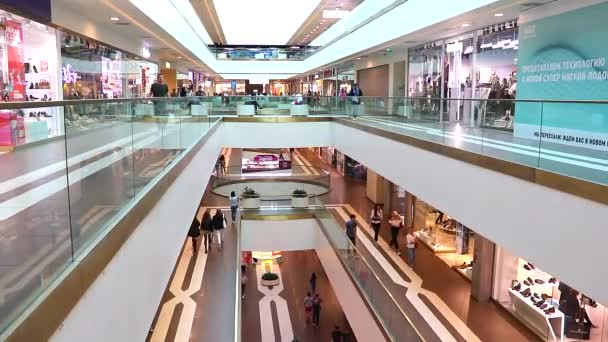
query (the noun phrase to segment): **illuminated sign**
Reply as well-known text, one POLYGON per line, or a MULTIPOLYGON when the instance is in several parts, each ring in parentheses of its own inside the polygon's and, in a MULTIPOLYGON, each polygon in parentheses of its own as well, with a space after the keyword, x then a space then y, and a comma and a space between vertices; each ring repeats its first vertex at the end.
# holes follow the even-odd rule
POLYGON ((71 64, 68 64, 63 67, 62 68, 62 72, 63 82, 66 83, 73 83, 80 79, 80 75, 76 74, 78 73, 74 71, 73 72, 71 64))
POLYGON ((141 56, 145 58, 150 58, 151 54, 149 49, 146 47, 142 47, 141 51, 140 52, 141 56))

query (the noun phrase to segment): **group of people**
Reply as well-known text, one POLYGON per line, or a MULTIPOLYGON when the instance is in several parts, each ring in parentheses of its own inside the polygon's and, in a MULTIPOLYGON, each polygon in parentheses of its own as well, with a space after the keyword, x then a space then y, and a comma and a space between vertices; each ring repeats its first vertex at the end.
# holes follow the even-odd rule
POLYGON ((202 234, 204 238, 204 243, 205 253, 208 253, 211 248, 215 234, 219 250, 221 250, 223 246, 225 229, 227 228, 227 221, 220 208, 217 208, 213 216, 211 214, 210 209, 206 209, 200 222, 195 215, 188 232, 188 236, 191 238, 193 249, 193 254, 197 254, 198 244, 198 239, 202 234))
POLYGON ((190 81, 186 84, 182 86, 178 92, 175 87, 169 95, 168 85, 164 83, 164 77, 162 73, 158 73, 155 83, 152 84, 150 90, 150 96, 153 97, 168 97, 166 96, 174 97, 201 96, 205 96, 202 86, 198 86, 198 90, 194 91, 194 87, 192 81, 190 81))
MULTIPOLYGON (((391 239, 388 247, 394 247, 397 254, 401 254, 399 247, 399 234, 404 226, 403 218, 395 209, 387 220, 391 230, 391 239)), ((413 232, 412 228, 407 229, 406 240, 407 262, 409 266, 413 268, 415 264, 417 243, 417 239, 413 232)), ((370 214, 370 225, 374 232, 374 240, 377 244, 379 234, 384 217, 382 209, 379 205, 375 205, 370 214)), ((351 214, 349 219, 346 223, 346 234, 352 244, 349 254, 354 253, 354 249, 356 246, 356 241, 357 223, 355 214, 351 214)))
POLYGON ((310 290, 307 294, 304 299, 304 306, 306 317, 306 321, 307 323, 312 321, 313 326, 318 326, 320 318, 321 308, 322 299, 317 291, 317 278, 316 273, 313 272, 309 280, 310 290))

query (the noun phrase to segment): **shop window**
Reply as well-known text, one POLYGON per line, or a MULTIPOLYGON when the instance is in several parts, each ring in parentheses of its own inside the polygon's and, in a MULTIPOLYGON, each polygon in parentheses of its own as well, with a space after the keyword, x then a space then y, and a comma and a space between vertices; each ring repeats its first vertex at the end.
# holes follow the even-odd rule
POLYGON ((412 98, 412 107, 413 115, 423 119, 436 120, 439 112, 439 101, 431 99, 437 99, 441 97, 443 65, 442 64, 442 51, 441 42, 428 44, 414 49, 410 49, 409 56, 409 65, 408 80, 409 84, 408 97, 412 98))
POLYGON ((579 291, 562 282, 524 259, 514 255, 502 247, 496 246, 495 254, 493 291, 492 298, 509 311, 543 340, 565 339, 598 341, 606 341, 604 335, 606 315, 605 307, 579 291))

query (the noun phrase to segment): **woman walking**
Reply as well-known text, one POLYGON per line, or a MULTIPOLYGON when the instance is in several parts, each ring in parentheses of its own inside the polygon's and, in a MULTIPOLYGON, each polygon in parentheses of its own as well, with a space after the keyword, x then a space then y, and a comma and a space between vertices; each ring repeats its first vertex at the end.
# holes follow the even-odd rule
POLYGON ((229 198, 230 204, 232 223, 233 224, 235 224, 236 220, 238 207, 239 203, 239 199, 236 195, 235 191, 232 191, 229 198))
POLYGON ((204 243, 205 253, 209 253, 208 252, 211 248, 212 239, 213 235, 213 223, 209 209, 206 209, 203 215, 201 226, 201 228, 204 238, 204 243))
POLYGON ((311 290, 314 295, 316 293, 316 289, 317 279, 316 273, 313 272, 309 281, 311 290))
POLYGON ((308 323, 311 321, 312 305, 313 298, 310 292, 309 291, 304 299, 304 307, 306 319, 306 323, 308 323))
POLYGON ((216 233, 216 238, 217 236, 218 242, 219 250, 222 250, 224 239, 224 233, 227 223, 226 225, 226 220, 221 210, 222 209, 216 209, 215 215, 214 216, 212 220, 213 224, 213 229, 216 233))
POLYGON ((383 220, 383 213, 381 207, 377 203, 371 213, 370 218, 371 225, 374 231, 374 239, 377 243, 382 220, 383 220))
POLYGON ((411 268, 414 268, 415 260, 416 256, 415 254, 417 242, 416 241, 416 237, 413 233, 413 229, 409 229, 406 238, 407 255, 408 263, 411 268))
POLYGON ((193 254, 197 254, 197 240, 200 235, 201 235, 200 230, 200 223, 196 217, 195 215, 192 222, 188 232, 188 236, 191 238, 193 249, 193 254))
POLYGON ((391 227, 391 240, 389 246, 390 248, 394 245, 398 256, 400 254, 398 242, 398 236, 399 232, 402 227, 402 221, 401 217, 397 211, 393 211, 393 212, 389 220, 389 223, 391 227))

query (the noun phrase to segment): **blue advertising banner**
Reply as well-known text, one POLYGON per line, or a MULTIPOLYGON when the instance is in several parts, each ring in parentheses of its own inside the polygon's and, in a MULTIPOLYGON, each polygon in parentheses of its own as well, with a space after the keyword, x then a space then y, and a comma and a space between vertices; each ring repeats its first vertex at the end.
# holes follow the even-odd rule
POLYGON ((51 0, 0 0, 0 5, 3 5, 3 7, 9 7, 18 11, 25 15, 34 17, 48 23, 52 22, 51 21, 51 0))
MULTIPOLYGON (((525 23, 520 25, 518 67, 517 99, 582 100, 608 100, 608 44, 604 44, 608 33, 606 22, 608 15, 608 2, 525 23)), ((608 151, 608 105, 549 103, 517 103, 515 113, 515 136, 582 147, 608 151)))

